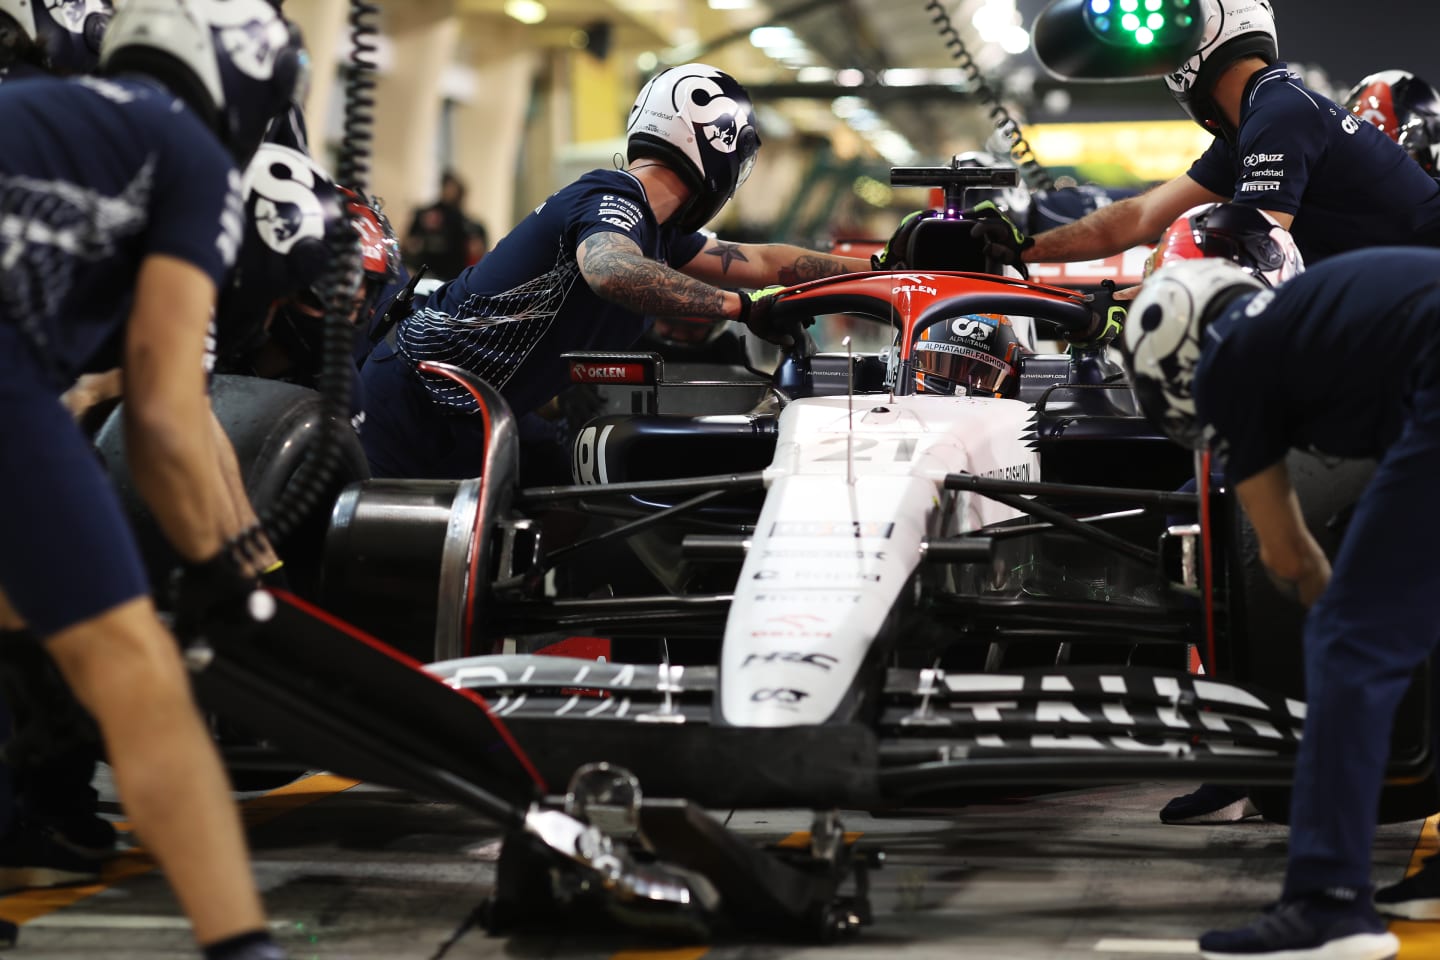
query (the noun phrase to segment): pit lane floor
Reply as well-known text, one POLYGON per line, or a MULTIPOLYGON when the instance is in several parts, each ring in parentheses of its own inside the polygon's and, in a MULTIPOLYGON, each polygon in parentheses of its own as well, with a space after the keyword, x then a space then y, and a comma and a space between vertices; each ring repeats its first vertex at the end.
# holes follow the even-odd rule
MULTIPOLYGON (((477 929, 464 935, 445 956, 451 960, 512 957, 552 960, 758 960, 782 957, 847 960, 1096 960, 1194 956, 1193 938, 1203 929, 1242 922, 1277 894, 1284 868, 1285 828, 1258 822, 1218 827, 1166 827, 1155 813, 1176 790, 1173 784, 1143 784, 1071 791, 926 815, 845 817, 845 827, 888 852, 887 867, 871 876, 877 923, 853 939, 828 948, 767 944, 658 949, 641 941, 619 942, 545 935, 493 940, 477 929)), ((486 893, 494 875, 495 832, 485 821, 462 810, 322 775, 245 802, 256 866, 278 936, 297 960, 428 960, 486 893)), ((99 887, 21 893, 0 898, 0 916, 24 922, 15 956, 72 960, 195 957, 187 930, 161 879, 141 854, 117 859, 99 887)), ((1434 820, 1382 827, 1376 846, 1375 882, 1386 884, 1402 876, 1413 857, 1436 847, 1434 820)), ((787 811, 734 814, 730 825, 757 840, 778 840, 810 826, 807 814, 787 811)), ((1401 924, 1402 960, 1440 956, 1440 925, 1401 924)))

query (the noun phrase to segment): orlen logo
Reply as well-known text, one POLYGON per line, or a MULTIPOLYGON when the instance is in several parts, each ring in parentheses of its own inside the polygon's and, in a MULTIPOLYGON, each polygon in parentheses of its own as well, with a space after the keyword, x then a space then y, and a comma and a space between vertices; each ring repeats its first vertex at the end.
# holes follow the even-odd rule
POLYGON ((920 293, 932 296, 938 296, 938 291, 935 287, 920 285, 900 285, 892 288, 891 293, 893 295, 901 293, 920 293))
POLYGON ((640 364, 600 364, 576 363, 571 367, 572 381, 582 383, 643 383, 645 379, 645 367, 640 364))
POLYGON ((1261 164, 1272 163, 1283 163, 1285 159, 1285 154, 1281 153, 1277 154, 1269 154, 1258 153, 1247 156, 1243 161, 1246 167, 1254 167, 1261 164))

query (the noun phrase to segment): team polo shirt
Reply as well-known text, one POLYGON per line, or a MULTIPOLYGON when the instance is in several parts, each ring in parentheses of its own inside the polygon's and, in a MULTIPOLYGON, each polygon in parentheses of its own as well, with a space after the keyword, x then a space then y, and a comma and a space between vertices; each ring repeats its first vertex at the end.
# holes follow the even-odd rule
MULTIPOLYGON (((575 255, 580 244, 597 233, 616 233, 633 240, 646 257, 679 268, 692 260, 705 244, 705 235, 657 225, 640 181, 626 171, 593 171, 548 198, 475 265, 430 295, 423 307, 398 324, 395 347, 412 361, 437 361, 457 365, 496 387, 518 416, 537 408, 568 386, 568 370, 560 355, 569 351, 625 349, 639 337, 650 321, 595 295, 581 275, 575 255)), ((470 394, 445 378, 419 373, 432 399, 461 413, 476 409, 470 394)))
POLYGON ((243 217, 238 177, 231 160, 212 132, 176 97, 148 80, 30 77, 0 84, 0 130, 24 130, 26 136, 8 138, 0 156, 0 323, 19 329, 33 356, 59 390, 67 387, 124 330, 138 266, 150 254, 165 254, 196 266, 219 286, 235 259, 243 217))
POLYGON ((1440 186, 1381 131, 1306 87, 1283 63, 1256 73, 1247 84, 1241 101, 1239 130, 1233 142, 1220 136, 1189 170, 1188 176, 1206 189, 1247 206, 1294 215, 1292 233, 1308 265, 1340 252, 1372 246, 1402 244, 1440 245, 1440 186))
POLYGON ((1248 294, 1233 303, 1206 330, 1193 384, 1197 415, 1215 449, 1225 461, 1227 481, 1237 484, 1281 460, 1292 447, 1340 457, 1378 458, 1398 436, 1413 389, 1434 379, 1437 346, 1440 342, 1440 251, 1413 248, 1381 248, 1348 254, 1311 269, 1276 290, 1248 294))

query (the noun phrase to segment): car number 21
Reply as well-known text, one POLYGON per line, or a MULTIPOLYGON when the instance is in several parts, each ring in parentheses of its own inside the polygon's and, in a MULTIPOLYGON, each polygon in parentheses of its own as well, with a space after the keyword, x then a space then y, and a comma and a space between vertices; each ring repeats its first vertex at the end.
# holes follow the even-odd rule
MULTIPOLYGON (((853 454, 856 461, 907 463, 915 459, 918 449, 918 440, 914 438, 879 438, 853 437, 853 454)), ((811 458, 812 462, 846 462, 849 437, 840 436, 824 439, 816 446, 828 452, 811 458)))

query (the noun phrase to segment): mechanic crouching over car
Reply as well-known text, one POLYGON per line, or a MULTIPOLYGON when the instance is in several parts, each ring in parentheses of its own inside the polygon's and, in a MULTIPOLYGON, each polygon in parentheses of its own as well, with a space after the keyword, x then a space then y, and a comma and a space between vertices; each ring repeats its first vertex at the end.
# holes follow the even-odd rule
POLYGON ((307 56, 297 34, 266 0, 130 0, 110 25, 101 52, 102 79, 33 78, 0 87, 0 125, 9 133, 0 160, 0 462, 0 494, 7 506, 0 555, 0 624, 11 633, 26 630, 41 642, 67 684, 98 723, 122 803, 146 847, 159 861, 209 960, 273 960, 284 955, 271 939, 250 871, 244 836, 220 759, 192 699, 177 643, 156 614, 145 571, 121 505, 89 443, 57 398, 118 337, 123 338, 126 432, 137 488, 187 565, 179 610, 194 623, 215 605, 246 593, 255 576, 276 561, 244 495, 225 481, 235 457, 213 420, 206 394, 207 333, 218 287, 235 256, 242 224, 237 172, 302 80, 307 56))
POLYGON ((391 340, 378 344, 362 370, 366 420, 362 438, 375 477, 466 478, 481 472, 484 424, 469 393, 443 377, 418 371, 415 364, 426 361, 454 364, 495 386, 518 418, 541 408, 568 386, 565 351, 626 349, 655 317, 742 321, 758 336, 783 345, 802 335, 771 322, 769 294, 734 292, 869 269, 868 261, 820 254, 794 246, 727 243, 696 232, 718 214, 752 170, 761 143, 752 104, 744 88, 730 76, 702 63, 668 68, 645 84, 629 115, 626 169, 593 171, 549 197, 478 263, 432 293, 415 312, 399 320, 391 340))
POLYGON ((1394 716, 1414 670, 1440 647, 1440 558, 1430 546, 1440 537, 1440 514, 1433 509, 1434 480, 1440 464, 1440 251, 1384 248, 1331 258, 1273 291, 1234 264, 1214 258, 1165 266, 1146 282, 1129 315, 1124 340, 1135 391, 1146 414, 1177 443, 1215 451, 1258 538, 1260 557, 1277 588, 1309 608, 1304 630, 1307 712, 1294 781, 1287 876, 1279 904, 1247 928, 1204 935, 1199 942, 1203 956, 1317 960, 1384 960, 1400 946, 1375 911, 1415 919, 1440 919, 1440 864, 1432 860, 1417 874, 1370 897, 1371 847, 1394 716), (1342 457, 1379 457, 1379 466, 1357 505, 1333 568, 1306 527, 1284 461, 1291 447, 1342 457), (1367 369, 1384 372, 1350 390, 1360 343, 1367 369))
POLYGON ((1133 198, 1120 200, 1074 222, 1028 238, 997 211, 981 222, 987 238, 1012 261, 1057 262, 1096 259, 1154 240, 1184 211, 1204 203, 1228 200, 1264 211, 1292 233, 1308 265, 1349 250, 1381 245, 1440 245, 1440 184, 1421 169, 1393 139, 1308 87, 1279 59, 1275 21, 1270 0, 1199 0, 1197 14, 1206 21, 1201 47, 1166 81, 1172 95, 1191 118, 1216 137, 1213 144, 1184 174, 1133 198))

